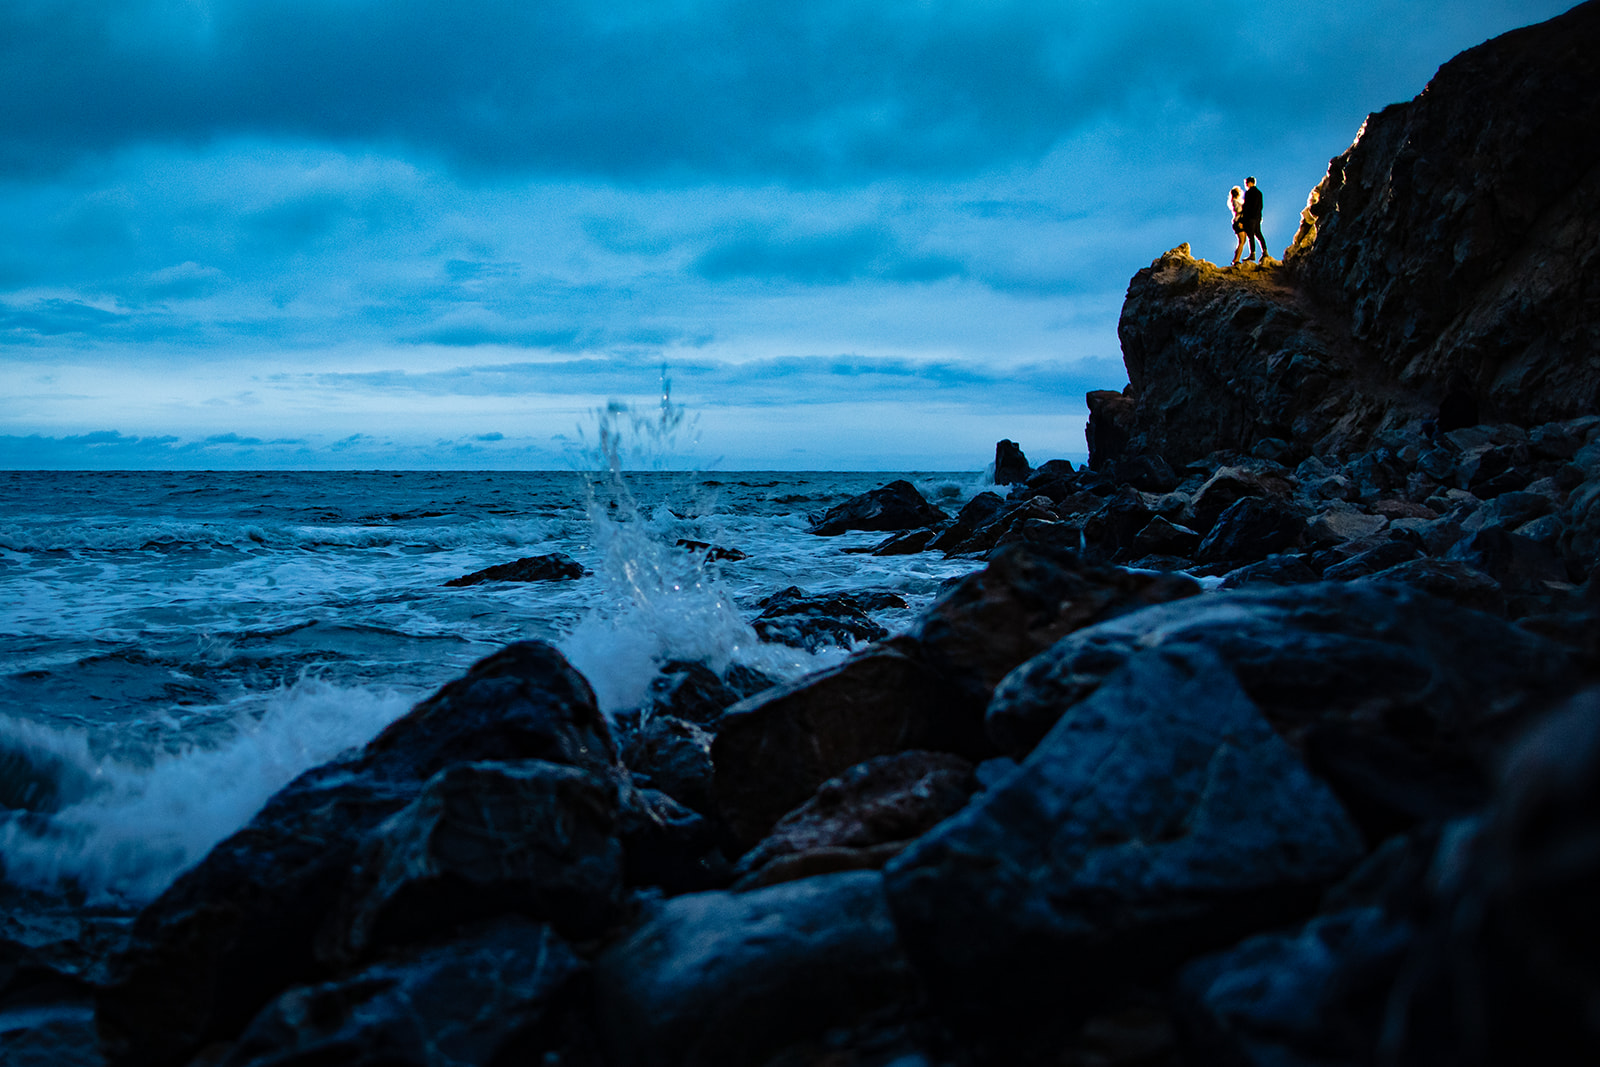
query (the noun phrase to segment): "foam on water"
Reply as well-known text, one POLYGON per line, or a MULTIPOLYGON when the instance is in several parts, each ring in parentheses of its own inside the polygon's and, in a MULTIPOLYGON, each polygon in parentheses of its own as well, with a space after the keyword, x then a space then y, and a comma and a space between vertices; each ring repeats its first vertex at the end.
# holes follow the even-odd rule
POLYGON ((8 718, 0 720, 0 749, 65 783, 57 803, 35 805, 56 810, 12 811, 0 825, 0 849, 8 881, 44 889, 77 888, 91 903, 150 900, 219 841, 244 825, 277 790, 301 773, 370 738, 410 707, 418 693, 368 687, 346 688, 309 679, 272 695, 260 719, 245 718, 232 738, 220 745, 157 756, 147 766, 93 754, 84 733, 54 730, 8 718))

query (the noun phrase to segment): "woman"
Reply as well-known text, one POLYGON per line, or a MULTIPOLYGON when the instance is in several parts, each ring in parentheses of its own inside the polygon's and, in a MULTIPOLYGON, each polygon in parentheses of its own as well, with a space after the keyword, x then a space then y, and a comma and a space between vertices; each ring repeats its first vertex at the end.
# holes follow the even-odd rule
POLYGON ((1243 208, 1243 191, 1239 186, 1235 186, 1230 190, 1229 199, 1229 205, 1232 216, 1232 227, 1237 239, 1235 253, 1230 266, 1239 266, 1240 256, 1245 247, 1246 241, 1245 227, 1241 219, 1243 208))

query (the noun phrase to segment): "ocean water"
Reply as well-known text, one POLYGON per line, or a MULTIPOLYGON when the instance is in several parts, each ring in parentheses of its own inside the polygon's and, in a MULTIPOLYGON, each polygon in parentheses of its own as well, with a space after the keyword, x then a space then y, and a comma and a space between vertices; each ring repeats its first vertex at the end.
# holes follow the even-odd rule
POLYGON ((0 472, 0 861, 8 882, 92 902, 134 904, 158 893, 296 774, 364 741, 467 665, 511 640, 539 638, 554 642, 587 677, 610 714, 638 705, 660 663, 675 657, 746 665, 789 678, 842 658, 843 649, 812 653, 759 642, 750 627, 759 599, 792 585, 811 593, 892 591, 909 607, 874 616, 893 631, 907 628, 947 581, 979 565, 929 554, 883 558, 846 550, 875 544, 885 535, 859 532, 826 539, 804 533, 814 516, 856 494, 905 476, 949 512, 989 486, 983 474, 745 472, 585 474, 572 472, 0 472), (445 587, 445 582, 487 566, 559 550, 590 572, 577 581, 445 587), (712 561, 675 547, 682 538, 745 552, 743 561, 712 561))

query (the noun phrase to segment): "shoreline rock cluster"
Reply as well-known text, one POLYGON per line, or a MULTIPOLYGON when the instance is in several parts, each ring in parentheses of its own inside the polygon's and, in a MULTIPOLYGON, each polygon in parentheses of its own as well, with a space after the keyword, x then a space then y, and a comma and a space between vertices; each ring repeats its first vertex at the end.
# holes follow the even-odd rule
MULTIPOLYGON (((283 1067, 318 1064, 853 1067, 1240 1064, 1279 1067, 1600 1062, 1600 578, 1600 429, 1590 174, 1600 151, 1600 0, 1504 37, 1447 63, 1423 97, 1380 113, 1332 167, 1283 265, 1223 272, 1177 248, 1134 277, 1121 325, 1129 389, 1090 395, 1089 466, 1054 460, 1033 469, 1015 441, 996 446, 995 485, 951 517, 896 482, 816 517, 813 534, 879 530, 878 554, 941 552, 980 562, 899 635, 876 626, 880 600, 783 590, 761 606, 764 640, 854 649, 829 669, 780 684, 748 668, 664 663, 644 706, 608 721, 584 678, 549 644, 520 641, 486 657, 359 749, 301 775, 130 922, 80 920, 81 940, 0 944, 0 1012, 29 1022, 0 1030, 0 1052, 23 1061, 143 1067, 283 1067)), ((572 578, 562 561, 531 560, 459 581, 572 578)))

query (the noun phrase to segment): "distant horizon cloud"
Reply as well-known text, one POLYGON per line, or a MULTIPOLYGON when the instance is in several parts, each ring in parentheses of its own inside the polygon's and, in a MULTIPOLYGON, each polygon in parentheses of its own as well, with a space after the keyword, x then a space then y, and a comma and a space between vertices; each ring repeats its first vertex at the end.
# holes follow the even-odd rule
POLYGON ((1225 189, 1256 173, 1268 198, 1264 230, 1275 251, 1287 244, 1306 194, 1372 111, 1415 95, 1455 52, 1568 7, 1543 0, 1315 0, 1235 18, 1224 5, 1152 0, 1107 6, 983 0, 895 5, 553 0, 539 5, 433 0, 128 1, 33 0, 0 7, 0 227, 0 462, 10 468, 90 462, 419 465, 563 461, 561 439, 611 398, 648 405, 662 365, 701 424, 701 452, 737 465, 981 466, 1002 436, 1046 457, 1082 454, 1083 393, 1126 383, 1115 328, 1128 277, 1181 241, 1213 260, 1231 255, 1225 189))

